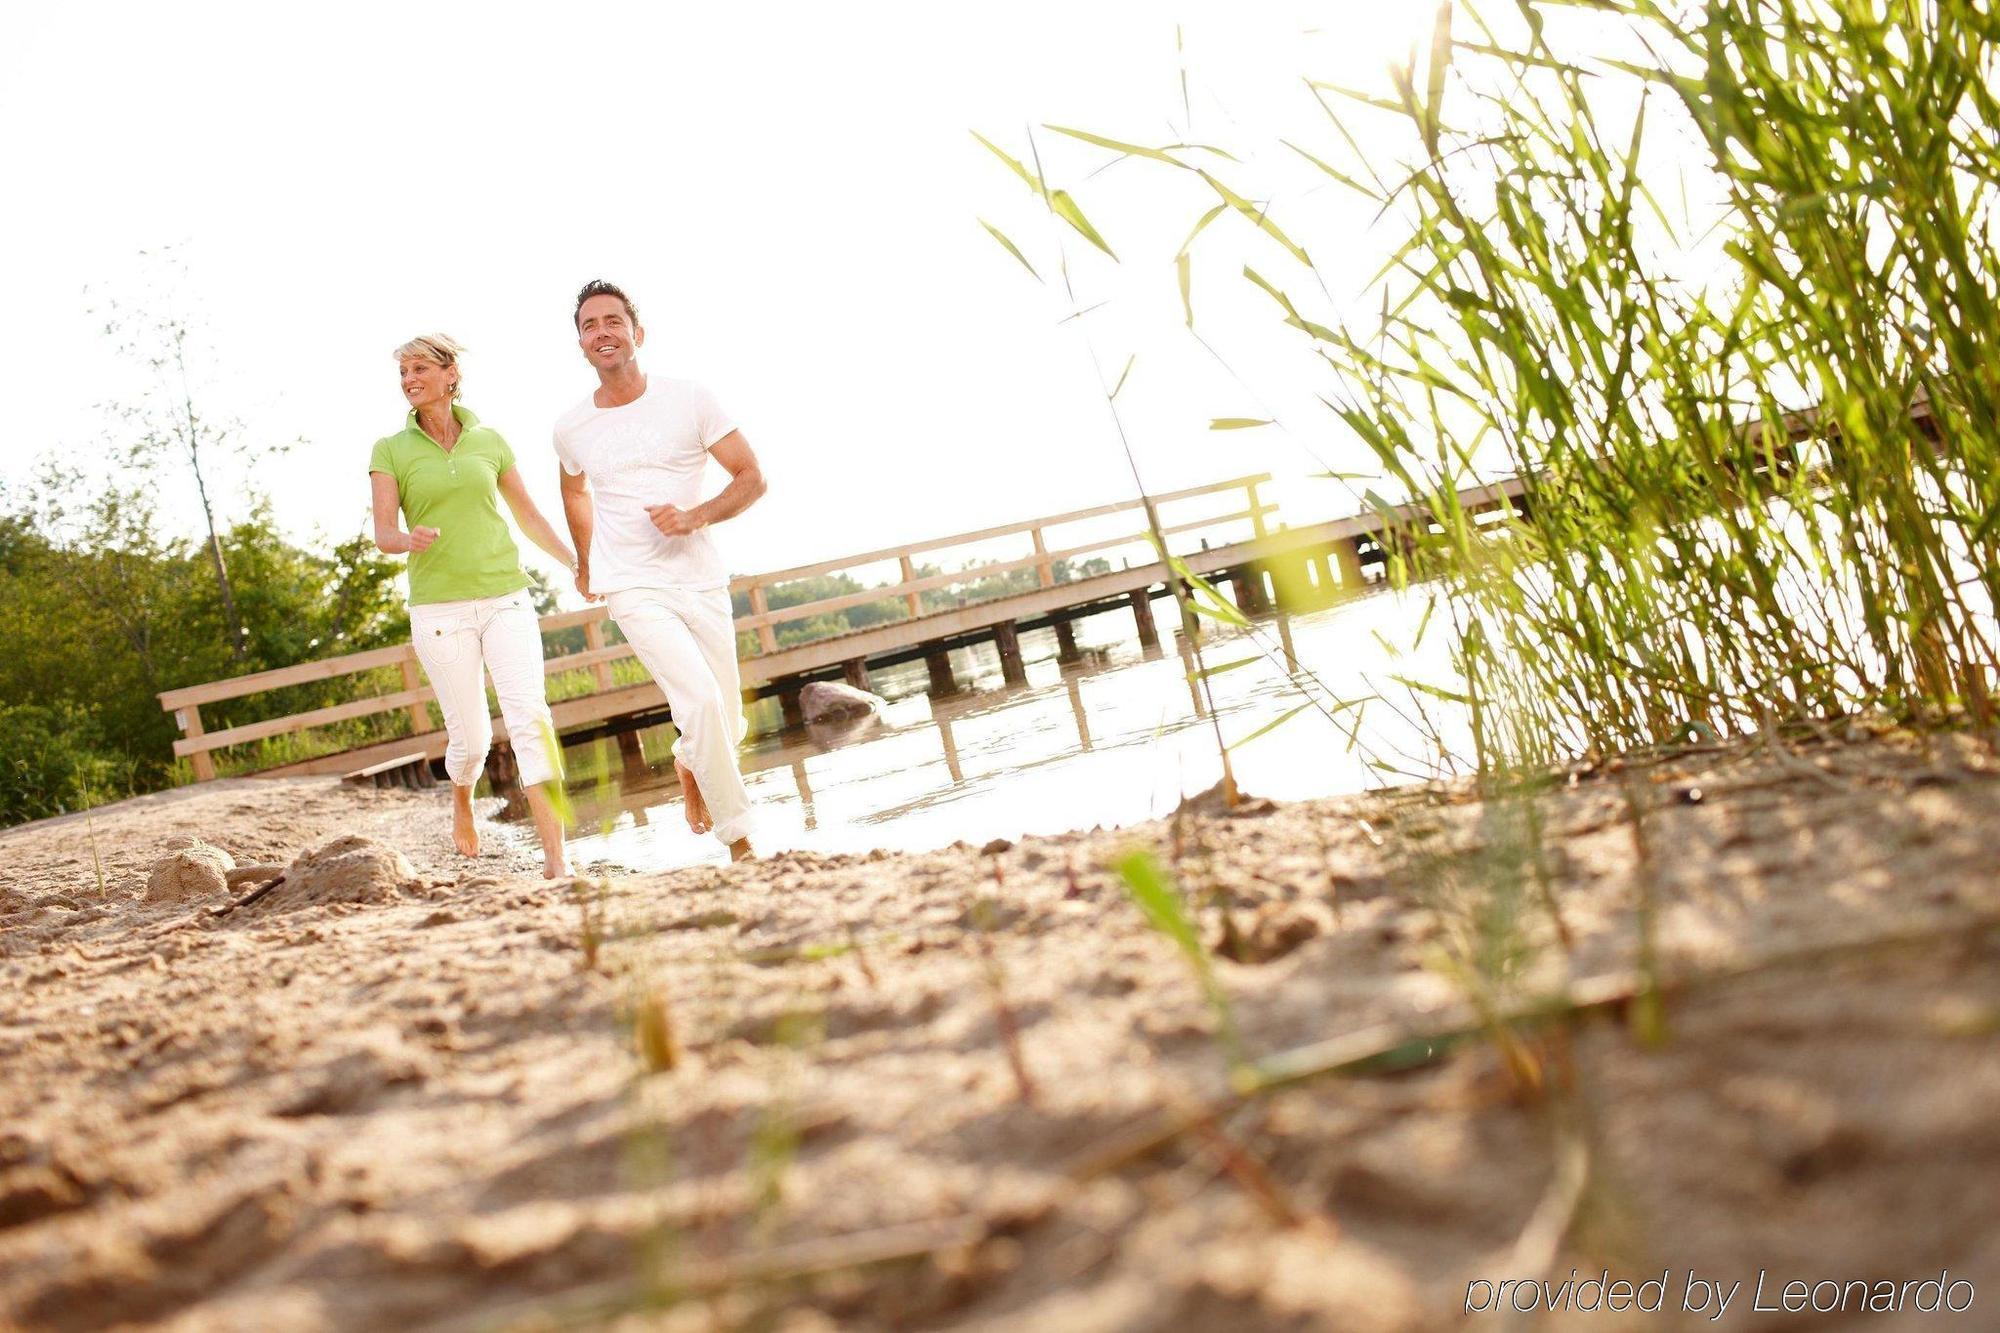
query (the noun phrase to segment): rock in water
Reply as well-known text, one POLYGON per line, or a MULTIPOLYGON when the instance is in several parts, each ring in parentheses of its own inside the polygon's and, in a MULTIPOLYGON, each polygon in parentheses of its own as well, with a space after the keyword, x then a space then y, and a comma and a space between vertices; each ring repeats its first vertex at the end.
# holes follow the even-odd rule
POLYGON ((156 860, 150 867, 145 899, 154 902, 178 902, 227 894, 227 872, 236 867, 231 853, 191 837, 185 845, 156 860))
POLYGON ((876 695, 841 683, 816 681, 805 684, 800 690, 800 705, 803 718, 808 722, 819 722, 868 716, 878 713, 885 705, 885 701, 876 695))

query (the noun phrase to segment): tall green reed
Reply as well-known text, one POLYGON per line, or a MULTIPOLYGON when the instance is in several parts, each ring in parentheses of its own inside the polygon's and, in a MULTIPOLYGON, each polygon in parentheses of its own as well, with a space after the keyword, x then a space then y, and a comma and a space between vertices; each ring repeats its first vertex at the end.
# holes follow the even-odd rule
POLYGON ((1190 248, 1212 223, 1232 217, 1277 246, 1279 267, 1242 276, 1319 356, 1321 401, 1374 459, 1383 480, 1364 500, 1397 521, 1387 547, 1395 579, 1437 578, 1453 609, 1460 682, 1440 695, 1469 714, 1479 772, 1509 782, 1551 762, 1882 708, 1916 720, 1992 723, 2000 560, 2000 309, 1992 229, 1996 201, 1995 23, 1969 0, 1718 0, 1693 11, 1642 0, 1520 0, 1492 11, 1441 5, 1427 54, 1392 69, 1380 90, 1310 84, 1316 127, 1283 145, 1379 209, 1393 237, 1359 319, 1345 318, 1312 254, 1352 248, 1312 234, 1315 218, 1253 203, 1248 182, 1225 183, 1212 150, 1062 132, 1156 169, 1181 171, 1206 209, 1175 262, 1185 302, 1190 248), (1522 508, 1469 509, 1464 487, 1519 477, 1522 508))
POLYGON ((1525 4, 1511 44, 1469 13, 1473 37, 1454 37, 1452 7, 1443 7, 1423 86, 1410 66, 1392 80, 1416 163, 1382 193, 1412 233, 1383 284, 1384 314, 1368 336, 1323 329, 1340 417, 1429 517, 1407 534, 1400 572, 1436 571, 1466 607, 1461 667, 1484 690, 1481 766, 1625 749, 1873 708, 1991 724, 1995 348, 2000 345, 1986 224, 1993 202, 1990 26, 1960 2, 1921 6, 1728 0, 1687 19, 1647 0, 1592 6, 1595 21, 1559 50, 1547 17, 1574 4, 1525 4), (1648 142, 1664 120, 1692 130, 1705 156, 1682 167, 1716 203, 1705 245, 1689 246, 1648 186, 1660 156, 1648 142), (1457 499, 1460 486, 1504 472, 1527 479, 1528 523, 1477 524, 1457 499), (1443 129, 1444 106, 1456 97, 1468 128, 1443 129), (1635 61, 1596 53, 1616 42, 1647 53, 1635 61), (1707 275, 1684 275, 1702 249, 1714 256, 1707 275))

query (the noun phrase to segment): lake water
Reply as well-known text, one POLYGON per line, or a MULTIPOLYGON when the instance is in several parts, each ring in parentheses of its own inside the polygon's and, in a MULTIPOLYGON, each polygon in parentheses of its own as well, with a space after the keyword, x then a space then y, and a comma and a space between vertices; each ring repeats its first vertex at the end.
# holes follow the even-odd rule
MULTIPOLYGON (((1419 635, 1426 595, 1379 592, 1287 621, 1300 672, 1288 675, 1277 620, 1260 620, 1250 632, 1208 630, 1203 647, 1215 714, 1198 713, 1180 655, 1173 647, 1150 657, 1141 651, 1130 611, 1109 611, 1075 622, 1086 665, 1060 668, 1053 630, 1022 635, 1029 684, 1006 687, 991 644, 952 653, 962 693, 934 701, 921 692, 928 676, 921 661, 872 673, 872 683, 889 701, 880 718, 795 728, 751 741, 743 750, 743 767, 758 819, 757 848, 854 852, 878 847, 911 850, 1150 820, 1219 782, 1218 727, 1243 792, 1287 800, 1355 791, 1400 778, 1370 764, 1384 760, 1415 776, 1428 776, 1438 748, 1393 675, 1447 681, 1447 635, 1436 627, 1419 635)), ((727 860, 715 838, 689 831, 667 748, 672 731, 656 727, 641 737, 650 768, 626 768, 612 740, 591 741, 571 749, 575 863, 645 870, 727 860)), ((1174 612, 1163 602, 1158 613, 1164 631, 1174 612)))

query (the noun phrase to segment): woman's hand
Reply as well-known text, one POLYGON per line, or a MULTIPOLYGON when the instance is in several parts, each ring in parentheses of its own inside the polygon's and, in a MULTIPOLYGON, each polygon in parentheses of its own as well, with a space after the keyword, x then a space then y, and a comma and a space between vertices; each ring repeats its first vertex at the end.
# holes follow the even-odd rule
POLYGON ((428 549, 440 535, 440 530, 433 527, 419 526, 412 529, 408 535, 409 549, 411 553, 420 553, 428 549))

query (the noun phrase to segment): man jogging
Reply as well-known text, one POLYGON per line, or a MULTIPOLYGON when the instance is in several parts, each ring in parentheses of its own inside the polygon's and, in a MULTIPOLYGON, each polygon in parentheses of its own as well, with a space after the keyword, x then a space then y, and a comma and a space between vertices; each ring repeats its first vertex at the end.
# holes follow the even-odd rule
POLYGON ((558 420, 554 434, 565 513, 578 555, 577 588, 586 598, 600 598, 665 696, 680 736, 674 751, 691 829, 714 832, 736 861, 751 856, 751 808, 737 763, 744 724, 728 573, 705 528, 740 513, 766 492, 765 481, 751 448, 706 390, 694 382, 641 373, 636 357, 646 338, 632 301, 616 285, 597 279, 582 288, 573 314, 580 348, 600 380, 597 389, 558 420), (726 488, 704 503, 699 496, 710 456, 731 476, 726 488))

